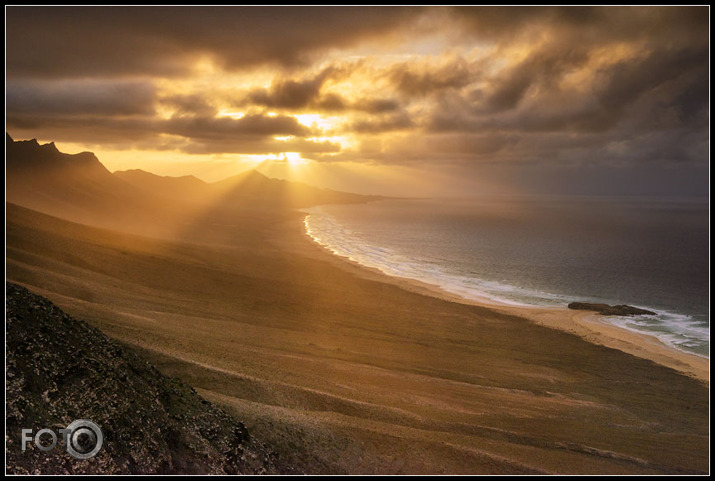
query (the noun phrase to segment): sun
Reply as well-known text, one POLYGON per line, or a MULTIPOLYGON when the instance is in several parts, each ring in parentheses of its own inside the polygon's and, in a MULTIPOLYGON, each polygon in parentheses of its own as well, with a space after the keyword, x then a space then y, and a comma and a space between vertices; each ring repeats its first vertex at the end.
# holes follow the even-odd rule
POLYGON ((299 123, 307 127, 317 128, 326 131, 331 131, 342 121, 342 117, 332 116, 328 116, 320 114, 296 114, 294 116, 299 123))
POLYGON ((296 152, 285 152, 284 155, 285 160, 290 167, 293 168, 302 166, 307 165, 310 161, 301 157, 300 153, 296 152))

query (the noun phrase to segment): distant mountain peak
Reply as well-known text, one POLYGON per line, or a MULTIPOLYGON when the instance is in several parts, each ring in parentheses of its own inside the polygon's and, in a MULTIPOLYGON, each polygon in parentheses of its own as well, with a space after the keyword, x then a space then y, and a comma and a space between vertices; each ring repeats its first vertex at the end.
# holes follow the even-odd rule
POLYGON ((205 182, 193 175, 173 176, 166 175, 164 176, 160 175, 140 169, 129 169, 121 171, 115 171, 114 174, 120 176, 126 177, 130 176, 150 178, 155 178, 173 180, 182 180, 203 183, 205 182))
POLYGON ((9 144, 21 146, 36 147, 40 147, 40 145, 36 138, 35 138, 28 140, 14 140, 8 133, 6 137, 6 142, 9 144))
POLYGON ((42 149, 45 151, 60 153, 54 142, 50 142, 46 144, 40 144, 36 138, 33 138, 29 140, 19 141, 14 140, 10 134, 6 131, 6 146, 16 145, 19 146, 24 146, 28 148, 35 149, 42 149))
POLYGON ((168 175, 161 175, 146 171, 142 169, 129 169, 121 171, 115 171, 113 175, 127 179, 136 179, 159 180, 171 182, 191 182, 205 184, 204 181, 193 175, 172 176, 168 175))
MULTIPOLYGON (((59 152, 54 142, 50 142, 50 143, 40 145, 40 148, 42 148, 49 151, 59 152)), ((34 138, 33 140, 34 140, 36 144, 37 142, 34 138)))
POLYGON ((254 208, 292 208, 323 204, 368 202, 380 198, 375 196, 364 196, 315 187, 304 183, 272 178, 253 168, 217 182, 209 183, 190 175, 178 177, 162 176, 138 169, 110 172, 92 152, 69 154, 60 152, 53 142, 41 145, 34 139, 26 141, 15 141, 6 131, 6 172, 10 180, 7 184, 13 190, 5 198, 18 204, 55 215, 58 211, 58 205, 70 203, 76 206, 77 212, 92 211, 99 215, 104 216, 95 205, 112 205, 110 210, 124 212, 124 204, 136 204, 137 197, 164 201, 168 199, 181 203, 204 203, 219 202, 224 205, 254 208), (38 197, 37 192, 42 192, 44 196, 38 197))
POLYGON ((243 173, 238 174, 238 176, 246 178, 252 178, 270 180, 270 178, 264 174, 255 169, 250 169, 250 170, 242 172, 243 173))
POLYGON ((60 152, 55 143, 39 144, 36 138, 22 141, 15 141, 6 131, 6 167, 18 171, 25 171, 27 175, 46 175, 55 169, 74 169, 76 174, 78 168, 86 173, 91 172, 97 175, 106 175, 110 172, 101 164, 95 154, 87 151, 76 154, 68 154, 60 152))

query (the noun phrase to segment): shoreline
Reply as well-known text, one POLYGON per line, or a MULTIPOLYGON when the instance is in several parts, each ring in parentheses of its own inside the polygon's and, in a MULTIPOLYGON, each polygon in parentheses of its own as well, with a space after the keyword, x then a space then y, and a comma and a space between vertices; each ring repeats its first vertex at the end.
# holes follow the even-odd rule
POLYGON ((299 212, 286 210, 269 217, 245 216, 199 238, 190 231, 181 238, 159 239, 76 224, 8 204, 8 279, 43 295, 64 310, 145 356, 161 373, 178 378, 220 404, 279 452, 306 472, 360 474, 639 474, 708 473, 708 384, 651 361, 584 340, 579 336, 528 321, 521 312, 468 305, 462 299, 434 293, 434 288, 389 277, 332 255, 305 235, 299 212))
POLYGON ((307 231, 306 218, 311 214, 300 212, 304 214, 301 224, 303 234, 310 244, 318 249, 342 267, 361 277, 391 284, 411 292, 436 298, 446 301, 488 309, 501 314, 524 318, 536 324, 574 334, 591 343, 619 350, 675 370, 703 383, 709 387, 709 358, 680 350, 666 344, 655 336, 623 328, 605 321, 598 313, 590 311, 578 311, 562 307, 533 307, 502 304, 485 297, 479 300, 471 299, 447 291, 438 286, 414 279, 390 275, 377 268, 369 267, 333 251, 326 245, 318 243, 307 231))

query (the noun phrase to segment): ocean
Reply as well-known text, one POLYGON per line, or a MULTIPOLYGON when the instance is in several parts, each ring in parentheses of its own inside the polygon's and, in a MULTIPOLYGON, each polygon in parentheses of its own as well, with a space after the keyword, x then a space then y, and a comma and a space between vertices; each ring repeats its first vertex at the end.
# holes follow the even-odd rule
POLYGON ((709 205, 703 202, 647 199, 615 199, 568 197, 525 197, 520 199, 404 200, 385 200, 366 204, 321 206, 309 209, 305 222, 307 233, 319 244, 362 265, 379 269, 386 274, 423 281, 466 298, 505 304, 533 306, 564 306, 573 301, 631 305, 654 311, 656 315, 628 317, 608 317, 608 321, 623 328, 647 333, 680 350, 709 357, 709 205))

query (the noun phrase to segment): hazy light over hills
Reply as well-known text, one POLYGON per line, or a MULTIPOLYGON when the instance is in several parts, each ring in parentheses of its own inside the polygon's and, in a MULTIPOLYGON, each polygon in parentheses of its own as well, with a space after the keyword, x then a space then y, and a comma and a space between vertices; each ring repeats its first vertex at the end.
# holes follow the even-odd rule
POLYGON ((92 152, 85 152, 73 155, 60 152, 54 144, 40 144, 34 139, 26 141, 15 141, 6 133, 7 201, 31 209, 77 222, 146 235, 180 236, 179 231, 196 222, 221 223, 223 219, 240 218, 248 212, 257 213, 337 202, 342 203, 365 202, 378 198, 318 188, 302 183, 269 178, 253 169, 211 184, 191 176, 179 177, 161 176, 140 170, 111 173, 92 152))
POLYGON ((707 195, 709 159, 709 7, 701 7, 149 7, 6 7, 6 126, 15 137, 57 142, 63 152, 94 151, 110 170, 142 169, 162 175, 193 175, 210 183, 254 167, 270 177, 287 178, 342 190, 391 195, 458 195, 523 192, 610 195, 707 195))
MULTIPOLYGON (((10 7, 6 8, 6 292, 22 285, 152 361, 159 372, 176 376, 250 426, 251 442, 274 451, 292 474, 708 474, 710 410, 709 195, 709 7, 10 7)), ((234 462, 252 454, 221 446, 230 470, 195 462, 185 443, 206 455, 207 445, 186 433, 213 440, 219 433, 200 411, 185 417, 186 397, 143 390, 132 374, 87 355, 102 345, 76 343, 72 334, 40 337, 20 328, 9 362, 7 414, 15 427, 6 433, 7 472, 150 473, 236 471, 234 462), (107 428, 107 448, 94 459, 73 462, 63 448, 45 453, 40 430, 53 431, 75 414, 107 428), (134 390, 189 427, 115 424, 116 413, 134 415, 134 390), (27 439, 25 425, 37 432, 31 457, 21 447, 27 439), (112 448, 133 439, 131 453, 112 448), (57 352, 76 355, 69 366, 57 352), (92 392, 111 380, 112 390, 92 392)), ((6 330, 31 318, 39 328, 65 314, 24 293, 6 330)), ((101 352, 121 361, 121 352, 101 352)))

